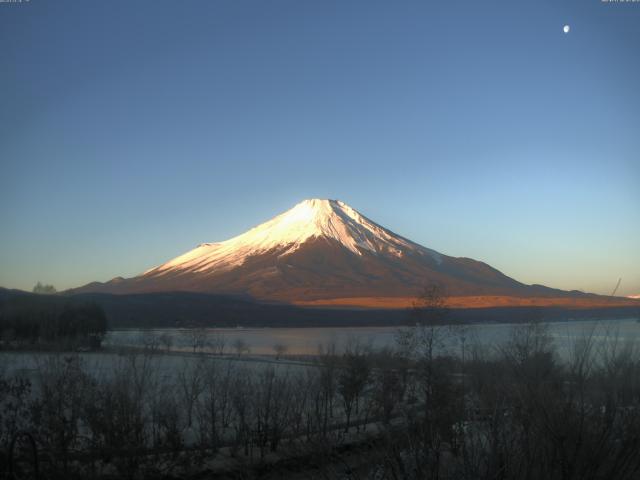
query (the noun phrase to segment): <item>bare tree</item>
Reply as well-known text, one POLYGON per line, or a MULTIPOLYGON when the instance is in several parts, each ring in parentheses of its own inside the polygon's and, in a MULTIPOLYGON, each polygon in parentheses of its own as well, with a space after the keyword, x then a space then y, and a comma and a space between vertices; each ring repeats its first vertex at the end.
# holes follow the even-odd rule
POLYGON ((317 377, 312 370, 306 369, 304 372, 297 375, 293 375, 291 379, 291 387, 290 396, 291 394, 290 427, 291 431, 294 436, 300 436, 304 433, 308 434, 308 420, 312 407, 311 402, 317 377), (307 427, 307 431, 305 432, 305 427, 307 427))
POLYGON ((149 444, 151 429, 151 420, 148 407, 156 396, 155 390, 156 378, 150 356, 127 355, 116 365, 110 376, 104 379, 89 391, 85 403, 84 419, 90 434, 92 449, 100 455, 104 462, 112 462, 120 476, 133 479, 142 466, 140 459, 134 454, 145 450, 149 444))
MULTIPOLYGON (((252 423, 252 407, 251 396, 254 392, 254 387, 251 374, 245 368, 244 371, 239 371, 233 382, 231 392, 232 403, 235 414, 233 424, 235 431, 235 443, 234 447, 243 447, 245 456, 250 454, 252 423)), ((233 449, 231 454, 235 454, 233 449)))
POLYGON ((184 331, 183 334, 186 344, 192 348, 193 353, 200 351, 207 345, 207 331, 203 328, 193 328, 184 331))
POLYGON ((32 383, 28 378, 21 376, 6 376, 2 370, 5 365, 0 365, 0 451, 5 452, 9 451, 11 443, 15 435, 19 432, 28 430, 32 428, 30 420, 32 391, 32 383))
POLYGON ((245 340, 241 338, 237 338, 233 343, 233 347, 238 357, 245 353, 249 353, 250 349, 248 345, 245 341, 245 340))
POLYGON ((40 440, 49 448, 57 453, 56 460, 60 462, 66 473, 70 462, 69 455, 80 448, 80 419, 82 415, 85 394, 90 381, 83 368, 81 357, 75 353, 74 355, 50 355, 43 362, 39 361, 38 367, 40 396, 34 402, 32 406, 34 423, 37 427, 40 440))
POLYGON ((144 349, 149 353, 155 353, 159 350, 161 343, 160 337, 156 334, 152 332, 148 331, 143 333, 141 337, 141 343, 144 349))
POLYGON ((170 352, 173 345, 173 339, 172 335, 167 332, 163 332, 159 337, 159 341, 161 345, 165 348, 166 353, 170 352))
POLYGON ((223 356, 225 352, 227 345, 227 339, 224 334, 220 332, 216 332, 213 336, 211 340, 211 347, 213 351, 216 355, 223 356))
POLYGON ((288 350, 288 346, 284 344, 280 343, 276 343, 273 347, 273 349, 276 355, 276 360, 278 360, 283 356, 285 355, 288 350))
POLYGON ((319 389, 317 393, 316 404, 316 414, 323 438, 327 436, 329 424, 333 416, 334 401, 337 387, 337 382, 338 360, 336 352, 336 344, 332 342, 326 347, 320 345, 318 349, 319 372, 318 383, 319 389))
POLYGON ((235 374, 231 361, 224 362, 222 369, 218 360, 208 360, 203 365, 203 388, 197 405, 198 423, 200 427, 200 443, 215 451, 223 440, 225 429, 229 427, 230 421, 232 394, 231 389, 233 385, 232 380, 235 374))
POLYGON ((194 408, 198 399, 204 388, 204 381, 203 374, 204 366, 201 361, 191 361, 187 358, 184 359, 182 367, 179 371, 177 377, 178 384, 186 410, 187 420, 187 426, 192 427, 193 414, 194 408))
POLYGON ((432 360, 438 351, 444 348, 446 339, 451 335, 450 329, 446 328, 445 323, 449 313, 447 306, 447 299, 444 289, 436 284, 425 287, 420 295, 415 299, 409 312, 411 318, 416 325, 399 331, 396 339, 399 347, 405 354, 410 356, 414 355, 432 360))
POLYGON ((357 416, 359 413, 360 398, 369 380, 371 370, 368 357, 369 349, 365 347, 355 339, 351 339, 347 344, 345 352, 343 356, 343 365, 338 375, 337 382, 337 389, 342 399, 346 420, 345 432, 348 432, 354 407, 357 416))
POLYGON ((253 436, 260 450, 261 457, 265 456, 267 445, 271 451, 276 451, 285 431, 289 417, 290 405, 290 385, 287 373, 277 373, 274 367, 268 367, 260 372, 254 385, 254 391, 251 397, 253 408, 253 436))
MULTIPOLYGON (((420 460, 411 467, 417 471, 417 477, 438 478, 442 463, 442 444, 453 442, 453 426, 462 407, 461 402, 462 396, 451 376, 453 362, 445 356, 447 343, 453 331, 445 324, 449 311, 447 307, 447 297, 442 287, 436 284, 427 286, 415 301, 410 312, 416 326, 399 331, 396 341, 402 354, 415 361, 415 377, 416 385, 422 405, 422 413, 418 416, 413 414, 405 421, 414 426, 409 441, 412 449, 420 460)), ((391 382, 395 381, 394 376, 388 372, 378 378, 380 391, 389 393, 391 382)), ((390 399, 384 395, 380 399, 384 408, 386 403, 386 415, 390 415, 390 399)))

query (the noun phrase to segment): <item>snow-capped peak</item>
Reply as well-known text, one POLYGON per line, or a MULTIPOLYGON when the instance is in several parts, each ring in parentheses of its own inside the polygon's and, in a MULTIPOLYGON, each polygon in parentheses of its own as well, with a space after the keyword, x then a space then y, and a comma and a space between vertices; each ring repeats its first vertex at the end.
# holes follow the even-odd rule
POLYGON ((289 210, 260 225, 232 239, 219 243, 204 243, 191 251, 144 273, 153 275, 175 270, 201 272, 216 269, 223 269, 241 265, 248 256, 276 249, 281 256, 294 252, 305 242, 313 238, 325 238, 337 241, 353 253, 360 255, 365 251, 374 252, 386 252, 400 257, 408 251, 427 252, 435 257, 439 256, 436 252, 429 250, 392 233, 362 215, 345 203, 337 200, 309 199, 299 203, 289 210))
POLYGON ((395 235, 361 215, 354 209, 343 202, 337 200, 309 199, 298 204, 288 211, 261 225, 251 230, 241 237, 252 242, 256 240, 265 246, 290 245, 295 249, 298 245, 313 237, 323 237, 336 240, 353 252, 357 254, 361 253, 360 249, 375 251, 379 249, 381 242, 394 247, 409 247, 412 243, 395 235))

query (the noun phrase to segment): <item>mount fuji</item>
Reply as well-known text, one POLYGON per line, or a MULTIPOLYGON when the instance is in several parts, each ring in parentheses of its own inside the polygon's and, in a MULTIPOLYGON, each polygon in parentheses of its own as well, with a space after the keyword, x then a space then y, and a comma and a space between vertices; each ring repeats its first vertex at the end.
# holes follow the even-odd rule
POLYGON ((311 305, 393 306, 404 305, 417 295, 425 285, 440 284, 450 297, 471 299, 482 306, 502 304, 533 304, 531 298, 558 298, 567 300, 590 295, 553 289, 539 285, 524 285, 486 264, 472 259, 451 257, 422 246, 396 234, 372 221, 345 203, 337 200, 311 199, 302 202, 285 212, 241 235, 219 243, 203 243, 192 250, 132 278, 117 278, 105 283, 94 282, 69 292, 74 293, 94 292, 120 294, 163 292, 188 292, 245 295, 261 301, 272 301, 311 305))

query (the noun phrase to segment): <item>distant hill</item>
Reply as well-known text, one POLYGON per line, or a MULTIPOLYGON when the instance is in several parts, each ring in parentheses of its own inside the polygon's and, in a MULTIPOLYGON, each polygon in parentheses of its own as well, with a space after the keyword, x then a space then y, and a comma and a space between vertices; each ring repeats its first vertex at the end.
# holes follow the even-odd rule
MULTIPOLYGON (((334 307, 330 308, 301 307, 287 304, 266 304, 240 297, 184 292, 115 295, 111 294, 41 295, 18 291, 0 290, 0 317, 9 307, 31 305, 38 309, 54 308, 59 309, 67 303, 79 303, 94 302, 102 307, 107 317, 109 328, 161 328, 218 327, 308 327, 331 326, 398 326, 411 324, 416 321, 407 308, 383 309, 334 307)), ((640 309, 636 307, 583 308, 523 306, 505 306, 485 308, 456 308, 451 310, 447 318, 451 322, 485 323, 490 322, 525 322, 535 320, 555 320, 597 318, 627 318, 640 314, 640 309)))

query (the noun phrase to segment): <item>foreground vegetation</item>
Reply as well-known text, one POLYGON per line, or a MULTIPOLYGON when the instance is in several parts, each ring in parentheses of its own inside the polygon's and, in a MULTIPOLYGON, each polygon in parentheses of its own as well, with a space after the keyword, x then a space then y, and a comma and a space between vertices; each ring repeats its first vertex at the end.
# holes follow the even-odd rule
POLYGON ((541 324, 515 328, 508 343, 490 351, 467 343, 463 327, 440 328, 420 326, 400 332, 396 348, 377 352, 353 340, 342 354, 329 345, 320 350, 314 363, 294 368, 274 363, 252 369, 228 356, 198 354, 176 357, 179 366, 168 371, 160 367, 161 360, 173 355, 158 349, 122 355, 109 370, 91 368, 82 354, 39 355, 34 372, 17 369, 0 371, 0 471, 14 470, 27 474, 35 468, 33 439, 40 473, 50 478, 185 478, 198 472, 238 478, 264 478, 489 479, 637 479, 640 471, 640 360, 634 346, 613 337, 597 345, 589 335, 574 344, 568 361, 560 362, 552 342, 541 324), (458 338, 459 351, 436 355, 448 335, 458 338))

